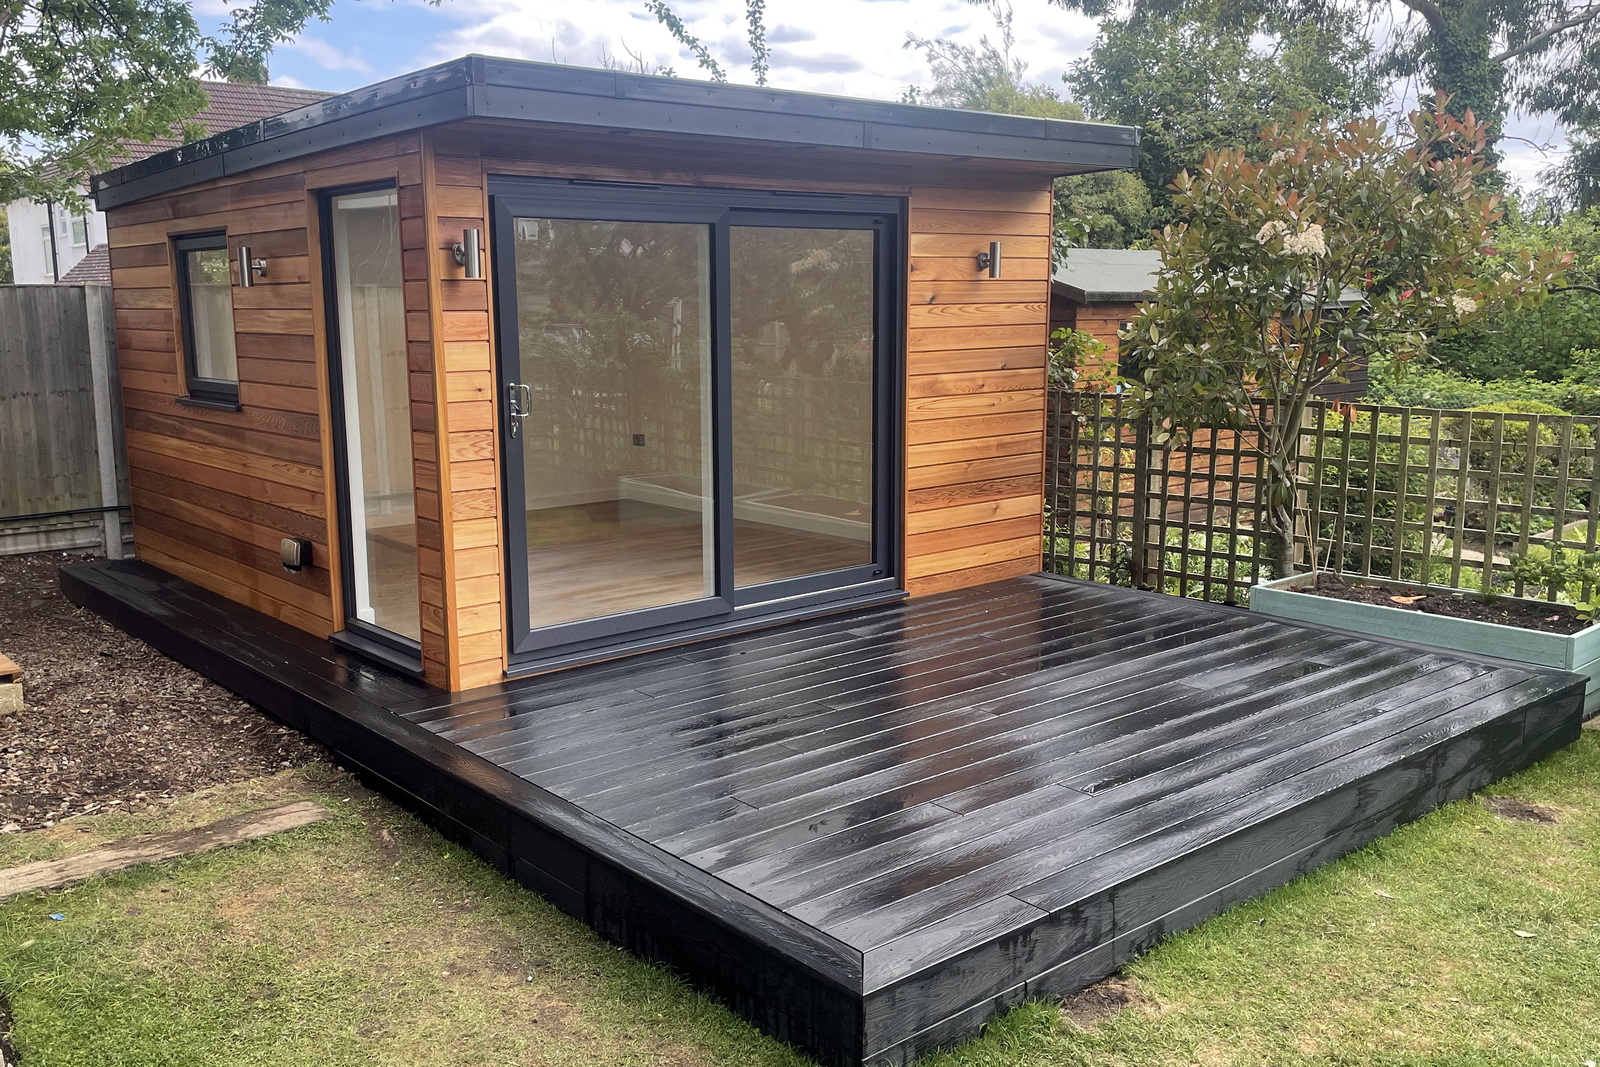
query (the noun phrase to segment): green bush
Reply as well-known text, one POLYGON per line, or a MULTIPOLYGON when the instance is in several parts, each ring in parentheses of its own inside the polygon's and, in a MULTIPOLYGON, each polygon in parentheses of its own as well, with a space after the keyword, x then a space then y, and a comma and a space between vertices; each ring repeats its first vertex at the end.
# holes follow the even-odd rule
MULTIPOLYGON (((1520 401, 1539 403, 1567 413, 1585 415, 1600 415, 1600 370, 1591 378, 1587 372, 1558 382, 1543 381, 1531 375, 1483 381, 1470 379, 1444 370, 1428 367, 1410 367, 1397 371, 1375 358, 1370 367, 1367 401, 1375 403, 1398 406, 1463 410, 1520 401)), ((1575 366, 1575 375, 1583 368, 1575 366)), ((1590 357, 1594 353, 1579 353, 1590 357)))
POLYGON ((1467 410, 1476 411, 1524 414, 1556 415, 1560 416, 1570 414, 1561 408, 1546 402, 1534 400, 1518 400, 1512 399, 1477 405, 1467 410))

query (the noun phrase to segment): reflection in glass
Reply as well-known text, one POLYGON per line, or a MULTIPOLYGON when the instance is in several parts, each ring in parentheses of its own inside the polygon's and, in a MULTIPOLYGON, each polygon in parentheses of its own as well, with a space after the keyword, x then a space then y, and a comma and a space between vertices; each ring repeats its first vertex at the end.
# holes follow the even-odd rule
POLYGON ((342 386, 351 535, 347 550, 354 595, 351 616, 415 641, 420 639, 418 568, 399 220, 395 190, 335 196, 331 202, 331 230, 339 338, 340 381, 342 386))
POLYGON ((705 225, 518 218, 514 230, 520 380, 528 416, 514 420, 524 459, 530 625, 536 628, 699 599, 716 594, 710 394, 709 229, 705 225))
POLYGON ((229 258, 227 248, 186 251, 184 265, 188 287, 191 339, 195 377, 224 381, 237 381, 237 371, 229 258))
POLYGON ((741 587, 872 562, 874 300, 873 231, 735 226, 730 231, 733 370, 733 463, 738 489, 735 496, 735 581, 741 587))

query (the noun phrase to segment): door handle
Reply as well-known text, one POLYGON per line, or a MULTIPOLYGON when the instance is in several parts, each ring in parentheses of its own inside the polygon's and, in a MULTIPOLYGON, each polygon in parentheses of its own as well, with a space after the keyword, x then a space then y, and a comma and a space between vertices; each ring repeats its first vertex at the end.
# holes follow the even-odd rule
POLYGON ((508 383, 507 388, 508 413, 510 417, 509 428, 510 437, 519 437, 521 422, 530 415, 531 403, 531 389, 526 383, 508 383))

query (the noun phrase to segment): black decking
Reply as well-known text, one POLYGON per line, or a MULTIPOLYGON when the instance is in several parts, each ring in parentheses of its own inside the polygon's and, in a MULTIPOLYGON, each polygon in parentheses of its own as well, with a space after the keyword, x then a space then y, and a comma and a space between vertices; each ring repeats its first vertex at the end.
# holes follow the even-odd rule
POLYGON ((971 1034, 1006 1005, 1066 992, 1104 976, 1158 939, 1288 880, 1574 740, 1581 724, 1581 679, 1281 623, 1175 598, 1043 577, 1014 580, 453 695, 423 687, 139 563, 75 565, 62 573, 68 595, 322 740, 365 776, 483 857, 633 951, 668 962, 770 1032, 831 1064, 900 1063, 971 1034))

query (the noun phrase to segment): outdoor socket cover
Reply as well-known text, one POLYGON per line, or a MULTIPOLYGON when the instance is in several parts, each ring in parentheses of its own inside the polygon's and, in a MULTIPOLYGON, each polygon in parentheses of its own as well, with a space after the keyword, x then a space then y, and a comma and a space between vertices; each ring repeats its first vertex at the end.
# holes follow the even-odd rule
POLYGON ((283 538, 280 542, 280 559, 285 570, 296 574, 311 563, 313 546, 310 540, 302 538, 283 538))

